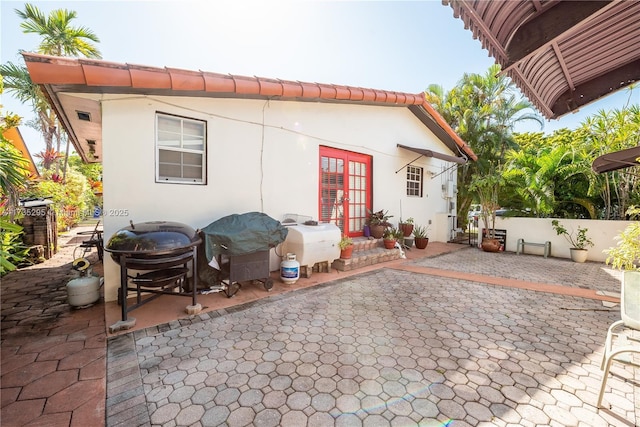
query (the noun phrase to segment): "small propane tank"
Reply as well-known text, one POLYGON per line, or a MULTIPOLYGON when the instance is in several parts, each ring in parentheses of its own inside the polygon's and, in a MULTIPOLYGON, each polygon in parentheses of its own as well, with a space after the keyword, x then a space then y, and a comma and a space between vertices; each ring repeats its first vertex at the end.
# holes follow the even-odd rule
POLYGON ((101 281, 99 277, 91 275, 90 264, 85 258, 77 258, 72 265, 74 270, 79 271, 81 276, 73 279, 68 282, 66 286, 68 297, 68 304, 75 307, 81 307, 90 305, 99 300, 100 296, 99 290, 101 286, 101 281))
POLYGON ((300 263, 296 259, 296 255, 291 253, 287 253, 284 259, 281 263, 280 273, 280 277, 283 282, 287 284, 294 284, 299 278, 300 267, 300 263))

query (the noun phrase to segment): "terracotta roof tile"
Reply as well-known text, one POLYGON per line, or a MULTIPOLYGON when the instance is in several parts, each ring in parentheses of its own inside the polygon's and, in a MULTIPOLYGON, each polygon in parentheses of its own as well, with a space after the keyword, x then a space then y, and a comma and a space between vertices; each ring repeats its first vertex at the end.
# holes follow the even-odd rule
POLYGON ((283 92, 282 96, 288 98, 301 97, 303 94, 303 90, 301 84, 298 82, 287 81, 281 80, 281 83, 283 87, 283 92))
POLYGON ((336 91, 336 99, 341 100, 350 100, 351 98, 351 93, 348 87, 342 86, 334 85, 334 87, 336 91))
POLYGON ((360 88, 353 87, 349 87, 350 95, 349 99, 353 101, 362 101, 364 98, 364 90, 360 88))
POLYGON ((170 76, 166 73, 146 68, 136 68, 130 67, 131 81, 133 88, 137 88, 148 89, 146 88, 170 89, 172 84, 170 76))
POLYGON ((374 90, 372 89, 362 89, 363 91, 363 96, 362 100, 365 101, 372 102, 376 100, 376 95, 374 90))
MULTIPOLYGON (((77 85, 80 92, 82 86, 93 87, 101 86, 106 93, 110 87, 115 88, 130 87, 134 89, 143 89, 152 94, 154 90, 163 92, 167 90, 225 94, 261 98, 279 98, 305 101, 353 102, 404 107, 415 105, 423 108, 410 110, 416 114, 428 114, 452 141, 456 145, 462 149, 474 161, 477 157, 470 148, 450 127, 425 99, 424 93, 414 94, 339 85, 289 81, 259 77, 252 77, 168 68, 163 68, 126 64, 121 64, 98 60, 63 58, 23 52, 23 55, 33 82, 42 85, 77 85)), ((86 89, 90 92, 96 89, 86 89)))
POLYGON ((131 78, 129 70, 106 68, 87 64, 83 64, 82 67, 87 86, 118 86, 131 87, 131 78))
POLYGON ((84 72, 77 62, 73 62, 61 60, 59 61, 33 61, 29 63, 29 72, 33 82, 45 81, 50 84, 86 84, 84 72))
POLYGON ((216 73, 204 72, 203 76, 205 84, 205 92, 211 92, 234 93, 236 85, 234 79, 230 76, 216 73))
POLYGON ((274 79, 262 78, 257 77, 258 82, 260 87, 259 94, 263 96, 282 96, 283 92, 282 83, 274 79))
POLYGON ((235 93, 242 94, 259 94, 260 86, 257 80, 254 78, 242 76, 232 76, 235 83, 235 93))
POLYGON ((204 79, 201 72, 197 72, 179 69, 167 68, 167 71, 171 77, 172 89, 176 90, 195 91, 203 91, 205 87, 204 79))
POLYGON ((377 102, 383 102, 381 103, 387 102, 387 94, 385 91, 374 89, 374 94, 376 103, 377 102))
POLYGON ((331 85, 323 84, 317 84, 317 85, 320 89, 320 97, 324 99, 336 99, 336 88, 331 85))
POLYGON ((302 86, 303 92, 302 97, 305 98, 319 98, 320 96, 320 88, 316 85, 312 83, 310 83, 300 82, 301 86, 302 86))

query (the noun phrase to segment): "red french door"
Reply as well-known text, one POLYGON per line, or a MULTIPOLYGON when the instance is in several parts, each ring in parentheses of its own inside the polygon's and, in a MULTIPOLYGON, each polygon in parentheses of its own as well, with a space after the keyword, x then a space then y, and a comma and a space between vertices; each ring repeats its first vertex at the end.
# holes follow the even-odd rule
POLYGON ((320 146, 320 157, 319 217, 321 222, 328 222, 336 224, 344 233, 353 236, 362 235, 362 231, 367 215, 367 210, 371 208, 371 156, 358 153, 320 146))

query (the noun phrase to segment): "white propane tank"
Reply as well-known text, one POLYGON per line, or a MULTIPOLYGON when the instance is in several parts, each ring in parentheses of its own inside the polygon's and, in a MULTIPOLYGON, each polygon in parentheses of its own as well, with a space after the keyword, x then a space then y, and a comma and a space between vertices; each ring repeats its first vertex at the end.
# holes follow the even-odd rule
POLYGON ((100 296, 99 290, 101 286, 101 281, 99 277, 93 276, 91 274, 90 263, 84 258, 77 258, 72 265, 73 269, 79 271, 81 276, 69 281, 66 286, 68 297, 68 302, 70 306, 81 307, 86 306, 94 303, 99 300, 100 296))
POLYGON ((80 277, 70 280, 66 285, 68 296, 68 301, 69 305, 78 307, 92 304, 100 299, 100 295, 99 291, 100 285, 100 281, 99 277, 93 276, 89 276, 85 277, 80 277))
POLYGON ((280 273, 280 277, 283 282, 287 284, 294 284, 299 278, 300 267, 300 263, 296 259, 296 255, 291 253, 287 253, 284 259, 281 263, 280 273))

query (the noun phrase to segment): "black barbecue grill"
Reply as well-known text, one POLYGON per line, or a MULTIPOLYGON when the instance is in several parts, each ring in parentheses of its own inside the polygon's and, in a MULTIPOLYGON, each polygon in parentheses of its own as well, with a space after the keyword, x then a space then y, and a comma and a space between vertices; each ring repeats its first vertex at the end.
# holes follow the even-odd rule
POLYGON ((153 221, 130 225, 116 232, 109 240, 105 248, 110 253, 113 260, 120 265, 121 274, 118 301, 122 308, 122 321, 126 321, 128 312, 164 294, 175 296, 191 296, 192 306, 196 306, 197 282, 197 254, 198 246, 202 241, 195 230, 189 226, 181 223, 164 221, 153 221), (136 291, 136 303, 127 307, 127 296, 129 291, 136 291), (189 262, 193 270, 191 276, 193 283, 188 283, 189 262), (137 271, 134 275, 130 270, 137 271))

